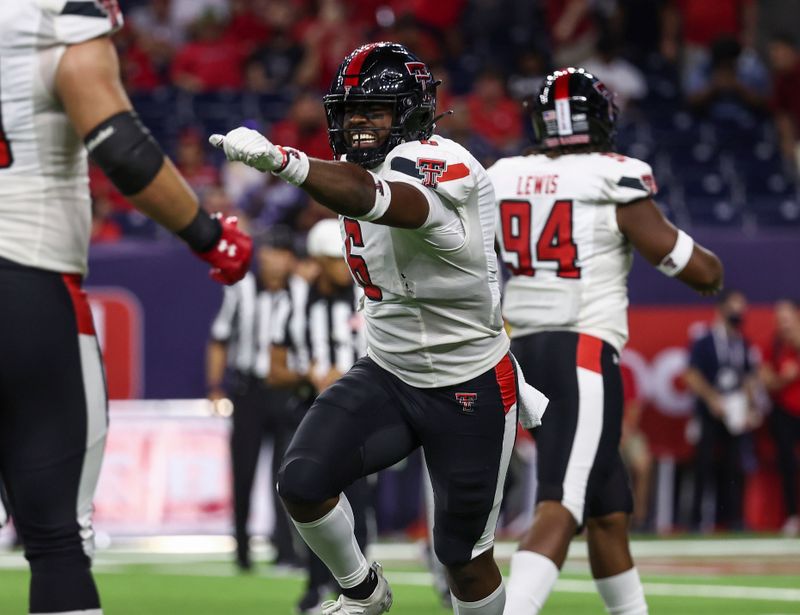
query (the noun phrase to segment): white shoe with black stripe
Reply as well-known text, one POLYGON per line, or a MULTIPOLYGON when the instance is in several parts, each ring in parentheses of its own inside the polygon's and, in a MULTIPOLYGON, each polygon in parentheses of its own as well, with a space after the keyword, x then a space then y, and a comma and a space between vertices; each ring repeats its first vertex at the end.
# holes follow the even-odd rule
POLYGON ((322 603, 322 615, 380 615, 389 611, 392 605, 393 597, 391 589, 382 572, 382 566, 375 561, 370 568, 375 572, 378 582, 376 588, 368 598, 361 600, 348 597, 342 594, 336 601, 330 600, 322 603))

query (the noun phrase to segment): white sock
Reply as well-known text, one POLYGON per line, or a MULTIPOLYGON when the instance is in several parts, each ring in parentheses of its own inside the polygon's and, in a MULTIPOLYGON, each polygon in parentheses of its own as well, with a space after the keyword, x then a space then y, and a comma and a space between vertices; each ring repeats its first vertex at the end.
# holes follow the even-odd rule
POLYGON ((454 615, 502 615, 506 601, 506 596, 502 581, 497 589, 488 596, 476 602, 464 602, 452 595, 454 615))
POLYGON ((595 580, 596 586, 602 598, 608 612, 612 615, 647 615, 648 611, 643 588, 637 569, 634 567, 624 572, 610 577, 595 580))
POLYGON ((552 560, 538 553, 522 550, 514 553, 511 559, 511 569, 510 578, 507 584, 507 595, 504 615, 536 615, 544 605, 559 575, 559 569, 552 560))
POLYGON ((363 581, 369 573, 369 567, 365 557, 359 547, 354 534, 354 518, 351 506, 345 495, 341 493, 338 504, 328 513, 318 520, 307 523, 293 522, 301 536, 311 549, 326 565, 341 587, 346 589, 354 587, 363 581))

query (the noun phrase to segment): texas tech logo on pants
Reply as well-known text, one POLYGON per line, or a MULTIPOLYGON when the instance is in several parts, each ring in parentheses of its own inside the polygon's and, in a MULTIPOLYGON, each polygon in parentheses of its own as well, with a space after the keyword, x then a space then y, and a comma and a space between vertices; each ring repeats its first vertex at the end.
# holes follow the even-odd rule
POLYGON ((422 184, 429 187, 434 188, 438 185, 439 178, 447 171, 447 164, 445 160, 426 158, 418 158, 416 162, 416 167, 420 173, 422 178, 422 184))
POLYGON ((474 411, 474 405, 477 399, 477 393, 455 393, 455 397, 461 406, 462 407, 462 411, 468 414, 472 414, 474 411))

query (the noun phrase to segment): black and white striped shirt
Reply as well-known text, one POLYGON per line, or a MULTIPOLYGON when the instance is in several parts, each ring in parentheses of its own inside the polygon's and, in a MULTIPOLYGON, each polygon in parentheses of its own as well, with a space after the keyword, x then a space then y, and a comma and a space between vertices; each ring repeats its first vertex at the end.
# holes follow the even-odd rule
POLYGON ((276 323, 274 344, 289 348, 289 368, 300 373, 307 373, 311 368, 318 377, 324 377, 333 367, 343 374, 361 357, 367 353, 362 316, 357 310, 361 290, 354 286, 349 286, 329 296, 324 295, 312 284, 304 293, 299 289, 293 289, 290 314, 281 314, 279 320, 285 316, 283 322, 276 323))
POLYGON ((262 287, 253 273, 249 271, 244 278, 236 284, 225 288, 222 306, 211 326, 211 339, 228 345, 228 367, 240 373, 250 375, 263 379, 269 375, 270 367, 270 345, 275 334, 275 328, 280 322, 284 322, 287 314, 292 314, 292 298, 288 289, 270 291, 262 287))

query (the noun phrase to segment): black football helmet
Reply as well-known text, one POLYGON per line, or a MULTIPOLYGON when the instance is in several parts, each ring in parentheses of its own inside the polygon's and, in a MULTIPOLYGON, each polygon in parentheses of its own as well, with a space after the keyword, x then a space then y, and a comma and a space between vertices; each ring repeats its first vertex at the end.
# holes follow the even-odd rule
POLYGON ((339 67, 328 93, 323 99, 327 117, 329 141, 336 158, 346 154, 348 160, 370 169, 382 163, 389 151, 402 142, 428 139, 434 130, 436 102, 436 88, 440 82, 434 80, 426 64, 402 45, 388 42, 380 42, 361 46, 348 55, 339 67), (345 105, 349 103, 380 103, 393 105, 393 121, 388 138, 380 146, 369 148, 351 147, 346 137, 348 129, 344 128, 345 105))
POLYGON ((545 150, 567 151, 592 145, 601 150, 612 150, 619 110, 613 100, 613 95, 601 81, 583 69, 572 67, 555 71, 547 77, 539 93, 525 104, 530 113, 539 148, 545 150))

